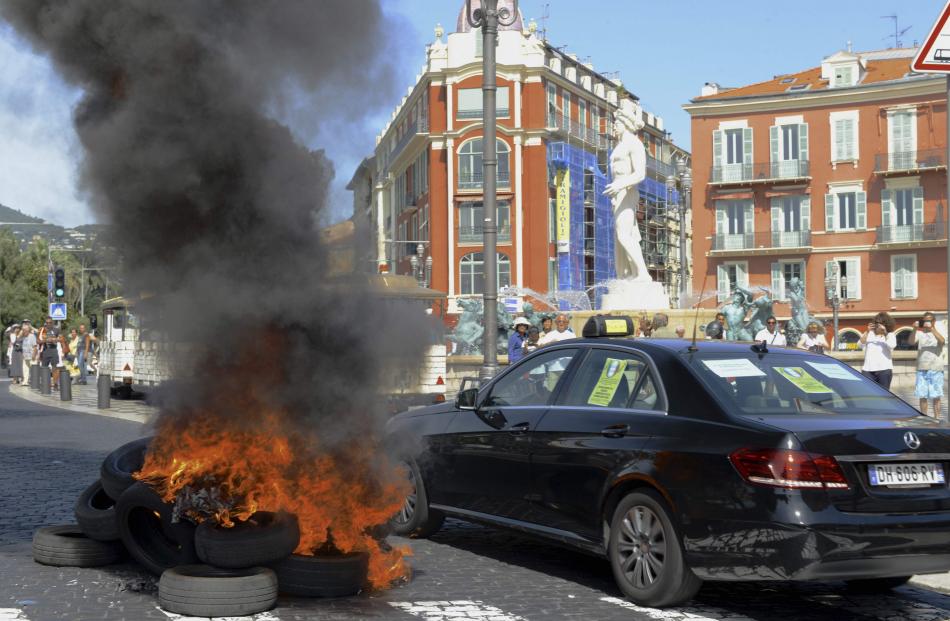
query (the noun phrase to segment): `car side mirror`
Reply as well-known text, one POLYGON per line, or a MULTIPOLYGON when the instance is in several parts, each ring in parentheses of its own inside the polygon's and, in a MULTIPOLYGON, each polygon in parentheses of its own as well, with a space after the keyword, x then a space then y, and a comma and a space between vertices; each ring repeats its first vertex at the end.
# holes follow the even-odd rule
POLYGON ((476 401, 478 392, 478 388, 468 388, 459 392, 456 397, 455 404, 456 408, 462 410, 476 410, 476 401))

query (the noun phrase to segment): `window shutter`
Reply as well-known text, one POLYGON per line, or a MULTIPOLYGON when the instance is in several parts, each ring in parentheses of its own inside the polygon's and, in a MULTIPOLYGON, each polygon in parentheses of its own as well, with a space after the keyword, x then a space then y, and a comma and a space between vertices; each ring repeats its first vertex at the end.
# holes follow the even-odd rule
MULTIPOLYGON (((825 278, 829 279, 833 276, 834 265, 838 262, 834 260, 830 260, 826 261, 825 278)), ((836 281, 836 285, 838 289, 840 293, 840 285, 839 287, 836 281)), ((840 281, 840 275, 839 277, 839 283, 840 281)))
POLYGON ((780 126, 772 126, 769 128, 770 136, 770 150, 771 154, 770 159, 770 166, 772 173, 771 177, 776 177, 778 172, 778 163, 780 160, 780 138, 779 134, 780 130, 780 126))
POLYGON ((747 289, 749 285, 748 273, 747 269, 747 265, 745 262, 736 264, 737 278, 737 285, 747 289))
POLYGON ((901 298, 907 295, 905 288, 905 262, 906 258, 901 256, 894 256, 891 261, 892 272, 891 275, 891 298, 901 298))
POLYGON ((910 297, 917 297, 917 280, 916 257, 906 257, 907 264, 906 279, 907 279, 906 288, 910 297))
POLYGON ((810 234, 810 197, 806 196, 802 196, 800 203, 800 227, 804 242, 804 236, 810 234))
POLYGON ((856 192, 856 229, 861 230, 866 230, 867 226, 866 201, 866 192, 856 192))
POLYGON ((786 298, 784 287, 784 283, 781 264, 778 262, 771 262, 771 292, 774 300, 785 300, 786 298))
POLYGON ((825 220, 826 218, 825 230, 830 232, 835 230, 835 222, 834 218, 835 212, 834 206, 835 194, 825 194, 825 220))
POLYGON ((855 123, 853 119, 849 119, 845 121, 845 160, 853 160, 858 158, 855 152, 855 123))
POLYGON ((744 233, 752 238, 754 231, 754 205, 753 201, 747 201, 744 207, 744 233))
POLYGON ((783 224, 783 214, 781 205, 782 205, 781 199, 773 197, 770 202, 771 206, 771 227, 774 239, 777 234, 783 232, 784 229, 783 224))
MULTIPOLYGON (((803 123, 799 125, 799 160, 803 162, 807 162, 809 158, 808 157, 808 124, 803 123)), ((802 173, 806 173, 805 169, 800 167, 799 169, 802 173)))
POLYGON ((807 293, 806 267, 804 260, 799 263, 800 267, 800 280, 802 284, 804 294, 807 293))
POLYGON ((720 205, 716 207, 716 236, 726 235, 726 211, 724 206, 720 205))
POLYGON ((913 190, 913 225, 924 225, 924 206, 923 187, 915 187, 913 190))
POLYGON ((743 128, 743 159, 744 169, 748 174, 743 177, 747 179, 751 179, 751 169, 753 161, 753 132, 752 128, 743 128))
POLYGON ((847 281, 848 291, 850 299, 861 299, 860 258, 853 258, 851 259, 847 259, 847 273, 848 271, 847 281))
POLYGON ((834 139, 832 145, 832 161, 839 161, 843 159, 844 153, 844 121, 839 119, 834 122, 834 139))
POLYGON ((717 268, 717 285, 718 301, 723 302, 728 298, 730 293, 729 288, 728 270, 726 266, 720 264, 717 268))
POLYGON ((893 206, 893 192, 888 189, 883 189, 881 193, 882 227, 890 227, 891 223, 893 206))
MULTIPOLYGON (((722 165, 722 148, 723 134, 722 130, 713 130, 713 167, 719 169, 722 165)), ((714 181, 718 180, 714 173, 714 181)))

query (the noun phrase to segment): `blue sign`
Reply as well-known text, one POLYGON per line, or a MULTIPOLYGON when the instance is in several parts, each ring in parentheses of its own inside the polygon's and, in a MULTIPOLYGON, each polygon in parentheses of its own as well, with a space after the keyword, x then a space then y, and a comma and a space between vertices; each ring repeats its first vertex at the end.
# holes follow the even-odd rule
POLYGON ((517 297, 504 297, 504 305, 505 309, 508 313, 515 314, 521 311, 521 299, 517 297))
POLYGON ((67 320, 67 303, 49 303, 49 317, 54 320, 67 320))

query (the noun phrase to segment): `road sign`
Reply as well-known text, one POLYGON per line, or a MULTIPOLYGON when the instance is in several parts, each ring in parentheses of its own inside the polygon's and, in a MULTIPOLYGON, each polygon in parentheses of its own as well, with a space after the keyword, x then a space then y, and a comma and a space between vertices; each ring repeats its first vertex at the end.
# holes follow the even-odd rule
POLYGON ((934 73, 950 73, 950 18, 950 3, 949 1, 940 14, 924 43, 919 50, 912 63, 912 69, 917 72, 934 73))
POLYGON ((54 320, 67 320, 67 303, 49 303, 49 317, 54 320))
POLYGON ((504 297, 504 304, 505 310, 509 313, 513 314, 517 313, 521 311, 521 299, 517 297, 504 297))

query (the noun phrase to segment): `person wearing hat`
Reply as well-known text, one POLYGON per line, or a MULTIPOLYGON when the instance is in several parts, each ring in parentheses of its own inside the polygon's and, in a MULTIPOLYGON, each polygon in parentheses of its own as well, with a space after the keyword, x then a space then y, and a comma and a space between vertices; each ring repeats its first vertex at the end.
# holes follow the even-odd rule
POLYGON ((513 326, 515 331, 509 336, 508 347, 508 359, 510 365, 525 357, 523 346, 526 339, 526 333, 531 324, 525 317, 520 316, 515 319, 513 326))

